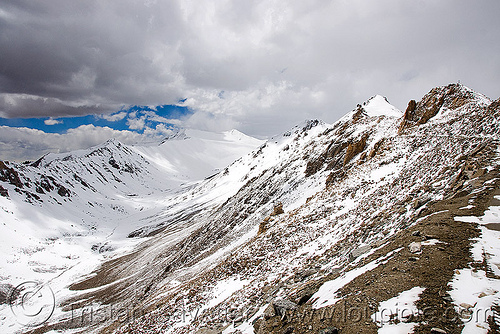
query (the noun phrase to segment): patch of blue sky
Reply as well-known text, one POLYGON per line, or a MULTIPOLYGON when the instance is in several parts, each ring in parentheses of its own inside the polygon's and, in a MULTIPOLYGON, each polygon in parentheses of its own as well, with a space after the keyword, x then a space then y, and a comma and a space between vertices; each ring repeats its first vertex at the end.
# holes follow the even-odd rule
POLYGON ((47 133, 65 133, 68 129, 77 128, 82 125, 87 125, 91 124, 97 127, 108 127, 117 130, 128 130, 140 133, 144 132, 144 128, 130 128, 130 120, 144 118, 144 125, 151 128, 155 128, 159 124, 163 124, 167 127, 171 128, 176 126, 176 122, 191 115, 193 112, 186 107, 174 105, 163 105, 154 107, 140 106, 136 106, 125 108, 113 113, 104 115, 92 115, 52 118, 47 117, 41 118, 0 118, 0 125, 12 127, 23 127, 40 130, 47 133))

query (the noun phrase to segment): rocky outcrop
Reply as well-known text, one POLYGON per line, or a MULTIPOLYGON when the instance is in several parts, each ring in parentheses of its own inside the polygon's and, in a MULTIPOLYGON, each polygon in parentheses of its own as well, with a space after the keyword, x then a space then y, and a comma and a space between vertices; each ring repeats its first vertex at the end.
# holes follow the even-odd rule
POLYGON ((332 141, 328 146, 324 152, 318 157, 309 161, 308 161, 305 172, 306 176, 310 176, 316 173, 326 166, 326 170, 335 170, 342 167, 344 159, 345 154, 345 150, 350 144, 344 141, 339 142, 337 141, 332 141))
POLYGON ((399 127, 399 133, 401 133, 407 128, 411 126, 416 123, 416 114, 415 116, 416 101, 414 100, 410 100, 402 120, 399 127))
POLYGON ((271 216, 274 216, 279 215, 284 213, 283 206, 284 205, 280 202, 275 205, 272 214, 271 212, 271 216))
POLYGON ((353 115, 353 122, 356 122, 360 120, 361 118, 366 116, 367 114, 365 109, 359 104, 358 104, 355 112, 353 115))
POLYGON ((0 161, 0 181, 3 181, 11 184, 19 188, 23 188, 23 184, 21 180, 17 171, 13 168, 9 167, 2 161, 0 161))
POLYGON ((404 115, 403 119, 400 124, 399 131, 400 134, 404 132, 407 128, 427 123, 434 116, 443 108, 451 110, 457 109, 474 100, 474 93, 460 84, 451 84, 447 86, 434 88, 421 99, 418 103, 414 100, 410 101, 404 115))
POLYGON ((0 184, 0 196, 6 197, 10 197, 9 196, 8 190, 3 187, 0 184))
MULTIPOLYGON (((369 135, 365 133, 359 140, 351 142, 341 141, 332 141, 325 151, 318 157, 309 161, 308 161, 305 172, 306 176, 310 176, 315 174, 326 166, 326 170, 334 170, 334 173, 338 173, 344 167, 357 155, 361 153, 365 149, 369 135)), ((366 154, 365 154, 362 160, 366 160, 366 154)))
POLYGON ((343 166, 347 165, 356 155, 360 153, 365 149, 367 140, 368 138, 368 134, 366 134, 362 136, 362 137, 359 141, 352 143, 348 145, 344 159, 343 166))
POLYGON ((274 309, 276 315, 282 318, 284 318, 286 314, 287 311, 295 310, 298 306, 296 304, 288 300, 284 299, 278 299, 274 301, 273 301, 272 305, 274 309))
POLYGON ((379 151, 381 147, 385 140, 385 138, 382 138, 376 143, 370 151, 368 155, 368 158, 373 158, 379 151))

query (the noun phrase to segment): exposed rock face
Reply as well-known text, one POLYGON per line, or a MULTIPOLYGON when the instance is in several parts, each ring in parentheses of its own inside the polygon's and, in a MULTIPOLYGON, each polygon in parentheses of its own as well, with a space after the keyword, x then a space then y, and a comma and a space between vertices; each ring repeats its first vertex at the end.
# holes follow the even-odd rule
POLYGON ((0 196, 6 197, 10 197, 9 196, 8 190, 4 188, 4 187, 0 185, 0 196))
POLYGON ((273 213, 272 211, 271 216, 274 216, 279 215, 284 213, 283 206, 283 204, 282 203, 278 203, 274 206, 273 213))
POLYGON ((414 115, 415 110, 417 105, 415 100, 410 100, 408 104, 408 106, 405 112, 404 117, 405 119, 410 120, 414 115))
POLYGON ((472 102, 474 98, 474 93, 460 84, 451 84, 447 86, 435 88, 425 95, 418 103, 412 100, 409 103, 399 129, 399 133, 403 133, 407 128, 427 123, 434 116, 443 108, 454 110, 459 108, 470 102, 472 102))
POLYGON ((0 181, 8 182, 9 183, 19 188, 23 188, 23 184, 19 177, 19 175, 17 171, 13 168, 12 167, 8 167, 3 161, 0 161, 0 181))
POLYGON ((369 158, 373 158, 379 151, 384 142, 384 137, 377 142, 375 144, 371 150, 368 156, 369 158))
POLYGON ((273 301, 272 305, 273 305, 275 312, 277 316, 283 317, 285 316, 287 311, 295 310, 298 306, 296 304, 288 300, 283 299, 280 299, 273 301))
POLYGON ((344 160, 343 164, 344 166, 348 164, 351 161, 353 157, 360 153, 364 150, 366 146, 366 142, 368 138, 368 134, 364 134, 360 140, 354 143, 349 144, 346 151, 344 160))
POLYGON ((366 111, 362 106, 358 104, 357 107, 356 111, 353 116, 353 121, 356 122, 367 115, 366 111))

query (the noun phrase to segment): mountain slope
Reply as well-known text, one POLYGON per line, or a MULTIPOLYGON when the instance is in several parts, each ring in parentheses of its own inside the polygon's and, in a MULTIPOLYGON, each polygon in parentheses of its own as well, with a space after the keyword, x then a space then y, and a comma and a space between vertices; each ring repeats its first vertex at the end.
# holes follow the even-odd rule
MULTIPOLYGON (((373 97, 332 125, 316 121, 309 121, 275 137, 206 180, 164 199, 155 214, 141 221, 149 226, 138 228, 132 235, 149 237, 127 254, 104 263, 94 272, 79 279, 60 303, 60 313, 39 331, 76 328, 105 333, 340 333, 431 332, 459 333, 464 325, 461 319, 480 305, 497 315, 500 287, 497 274, 500 253, 495 247, 495 217, 500 177, 499 141, 500 101, 492 101, 462 85, 454 84, 433 89, 418 102, 411 100, 405 113, 400 112, 380 96, 373 97), (467 287, 467 279, 473 279, 477 287, 474 291, 467 287), (395 310, 394 305, 405 305, 404 311, 395 310)), ((485 333, 498 327, 494 317, 474 322, 467 330, 485 333)))
MULTIPOLYGON (((283 137, 269 142, 251 157, 257 166, 279 155, 279 162, 247 177, 249 181, 225 203, 213 212, 196 219, 206 221, 200 228, 174 246, 163 248, 160 252, 169 254, 167 262, 158 257, 153 260, 161 275, 153 275, 142 299, 128 309, 141 310, 143 316, 119 327, 118 332, 158 332, 176 328, 175 333, 212 332, 235 333, 297 333, 370 332, 397 327, 398 323, 372 318, 379 308, 409 291, 419 291, 410 300, 420 310, 448 311, 451 317, 430 317, 418 313, 400 325, 421 332, 428 332, 433 328, 445 328, 448 333, 460 332, 461 322, 448 291, 456 269, 481 265, 470 258, 471 239, 481 236, 475 226, 458 223, 453 217, 466 214, 481 215, 498 189, 498 105, 461 85, 452 85, 431 91, 431 95, 444 96, 445 103, 438 102, 434 116, 414 125, 406 125, 407 118, 387 117, 382 112, 371 117, 363 105, 331 126, 312 123, 318 126, 287 133, 283 137), (360 315, 344 318, 339 314, 343 307, 360 315), (416 251, 407 247, 412 243, 421 249, 416 251), (178 318, 180 308, 188 316, 178 318), (463 98, 466 103, 447 103, 463 98)), ((487 326, 488 318, 478 325, 487 326)), ((155 249, 162 246, 153 242, 155 249)))
POLYGON ((222 133, 212 133, 203 131, 188 129, 184 129, 173 138, 169 138, 163 141, 161 145, 143 146, 133 147, 136 151, 157 165, 159 169, 165 170, 165 174, 176 178, 180 181, 187 182, 191 180, 200 180, 216 173, 222 168, 228 165, 245 153, 250 151, 264 142, 250 137, 236 130, 233 130, 222 133))

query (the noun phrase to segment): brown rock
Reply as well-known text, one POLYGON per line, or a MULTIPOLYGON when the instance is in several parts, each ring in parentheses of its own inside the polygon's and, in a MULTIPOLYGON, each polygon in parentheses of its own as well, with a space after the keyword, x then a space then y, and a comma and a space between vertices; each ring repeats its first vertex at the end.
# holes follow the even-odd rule
POLYGON ((271 304, 264 310, 263 315, 265 320, 267 320, 275 316, 276 316, 276 314, 274 306, 271 304))
POLYGON ((369 158, 373 158, 378 152, 383 143, 384 143, 385 139, 386 138, 382 138, 375 144, 373 148, 370 152, 369 154, 369 158))
POLYGON ((405 120, 414 121, 415 112, 416 106, 417 105, 415 100, 410 100, 408 104, 407 108, 405 112, 404 117, 405 120))
POLYGON ((263 220, 265 221, 263 221, 259 224, 258 235, 262 234, 266 232, 268 228, 268 224, 267 221, 263 220))
POLYGON ((344 166, 355 156, 363 151, 366 145, 366 142, 368 138, 368 134, 365 134, 360 140, 354 143, 349 144, 347 148, 343 164, 344 166))
POLYGON ((196 334, 219 334, 223 332, 221 330, 217 330, 208 328, 202 328, 197 331, 196 334))
POLYGON ((459 108, 471 101, 472 97, 468 91, 464 90, 460 84, 451 84, 447 86, 435 88, 428 93, 417 103, 413 100, 410 101, 402 121, 399 128, 399 134, 403 133, 405 129, 417 125, 425 124, 433 117, 437 114, 442 107, 452 110, 459 108))
POLYGON ((7 197, 8 199, 9 195, 8 190, 4 188, 0 185, 0 196, 7 197))
POLYGON ((366 116, 366 112, 364 108, 360 105, 358 103, 356 111, 353 115, 353 121, 356 122, 363 117, 366 116))
POLYGON ((285 213, 284 212, 283 208, 283 204, 282 203, 278 203, 274 206, 274 210, 272 214, 271 212, 271 216, 275 216, 281 214, 285 213))

